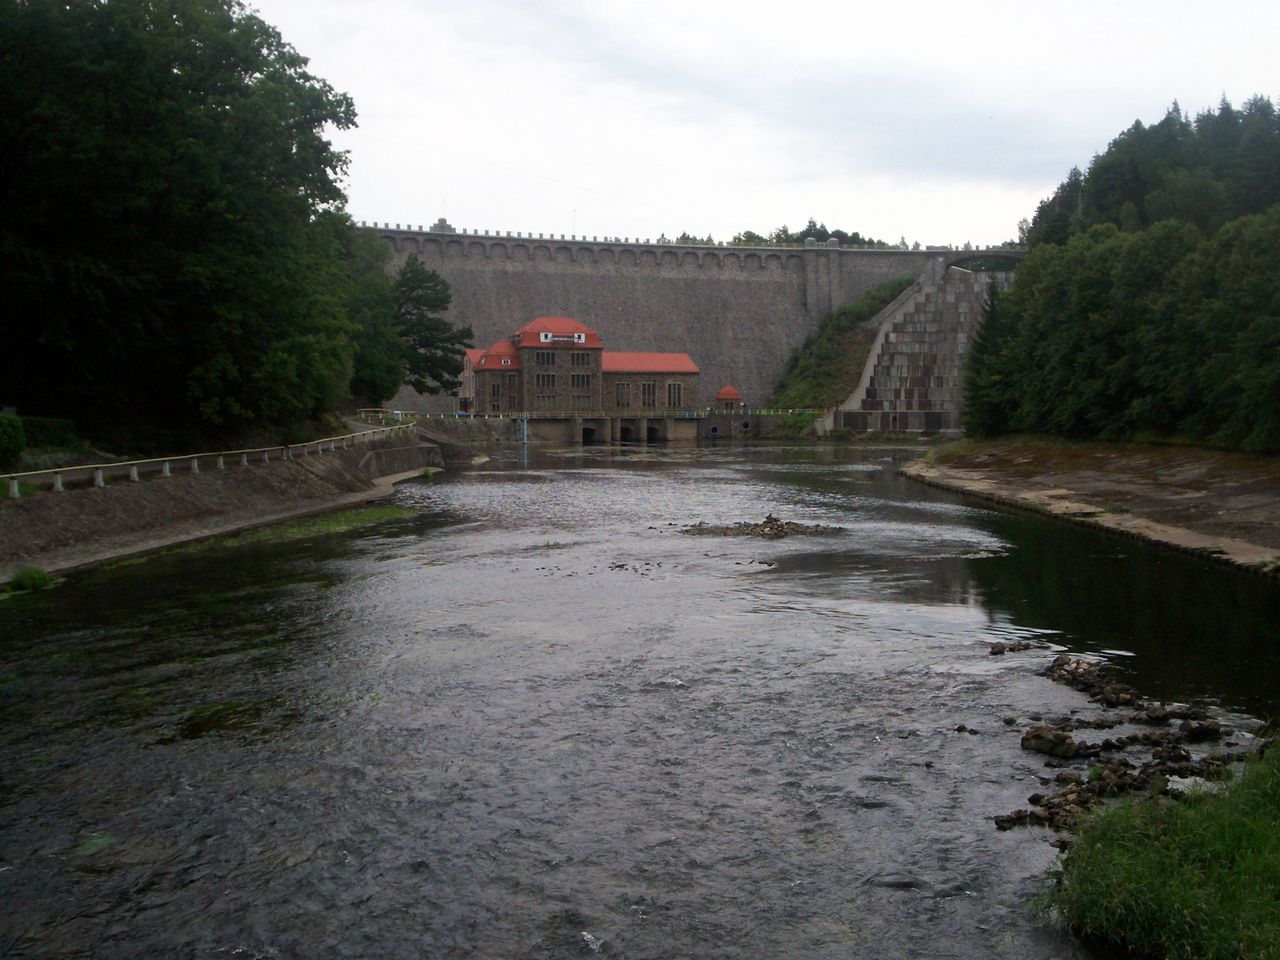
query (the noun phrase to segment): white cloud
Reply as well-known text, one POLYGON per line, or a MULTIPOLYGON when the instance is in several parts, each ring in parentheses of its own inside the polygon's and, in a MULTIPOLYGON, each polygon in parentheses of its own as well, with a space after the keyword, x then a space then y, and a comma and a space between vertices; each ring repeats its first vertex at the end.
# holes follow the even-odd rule
POLYGON ((1054 4, 995 0, 976 8, 927 1, 876 5, 817 0, 791 5, 745 2, 561 2, 373 0, 357 5, 329 0, 260 0, 261 14, 312 61, 312 70, 355 98, 361 127, 334 140, 351 151, 350 209, 357 218, 428 223, 443 213, 458 226, 643 237, 685 230, 724 238, 739 230, 802 225, 809 215, 863 234, 935 242, 1000 242, 1073 165, 1083 165, 1136 118, 1155 122, 1175 97, 1192 111, 1270 91, 1273 38, 1280 33, 1280 8, 1253 2, 1219 3, 1212 12, 1180 2, 1054 4))

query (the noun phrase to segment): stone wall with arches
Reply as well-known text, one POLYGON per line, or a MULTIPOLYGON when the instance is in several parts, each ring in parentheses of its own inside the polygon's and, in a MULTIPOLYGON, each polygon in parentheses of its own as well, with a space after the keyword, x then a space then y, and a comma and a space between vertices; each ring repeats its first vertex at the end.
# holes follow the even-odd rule
MULTIPOLYGON (((374 227, 391 249, 397 267, 412 252, 449 282, 453 295, 449 319, 472 327, 478 346, 487 346, 539 315, 568 315, 599 331, 610 350, 653 350, 689 353, 702 370, 702 384, 708 396, 725 383, 740 388, 750 404, 766 403, 793 352, 814 332, 825 314, 885 280, 920 273, 937 252, 840 248, 827 245, 792 247, 686 246, 623 240, 595 240, 456 232, 438 227, 428 231, 374 227)), ((396 398, 396 404, 439 407, 442 401, 407 392, 396 398)))

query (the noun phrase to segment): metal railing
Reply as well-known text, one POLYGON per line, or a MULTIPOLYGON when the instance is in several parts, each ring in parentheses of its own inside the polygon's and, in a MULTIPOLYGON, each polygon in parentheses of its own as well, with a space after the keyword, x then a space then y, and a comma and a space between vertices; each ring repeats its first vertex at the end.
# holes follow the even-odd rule
POLYGON ((760 408, 738 407, 727 409, 713 406, 695 409, 679 408, 629 408, 625 410, 590 410, 572 411, 554 410, 514 411, 498 413, 470 412, 429 412, 364 408, 358 411, 357 416, 370 422, 411 424, 419 420, 512 420, 545 419, 663 418, 694 419, 712 415, 789 415, 801 413, 828 413, 830 408, 784 408, 764 407, 760 408))
POLYGON ((192 474, 199 474, 202 469, 225 470, 229 461, 245 466, 254 463, 287 460, 341 449, 410 431, 412 425, 404 424, 292 444, 236 450, 209 452, 103 464, 81 465, 0 475, 0 479, 8 480, 8 498, 18 498, 23 495, 22 486, 46 486, 54 492, 63 492, 66 485, 91 479, 94 486, 105 486, 110 479, 127 477, 129 481, 138 482, 145 475, 172 476, 174 467, 192 474))

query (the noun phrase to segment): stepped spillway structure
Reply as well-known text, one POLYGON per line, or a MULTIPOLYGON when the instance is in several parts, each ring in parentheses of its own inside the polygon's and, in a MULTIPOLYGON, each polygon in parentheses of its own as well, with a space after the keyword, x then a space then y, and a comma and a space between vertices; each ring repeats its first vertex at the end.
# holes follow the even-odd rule
POLYGON ((982 320, 984 303, 991 283, 1002 289, 1012 281, 1012 273, 972 272, 937 261, 931 263, 919 279, 866 325, 878 331, 858 386, 840 406, 815 424, 820 437, 838 429, 860 432, 950 434, 959 433, 964 356, 982 320))

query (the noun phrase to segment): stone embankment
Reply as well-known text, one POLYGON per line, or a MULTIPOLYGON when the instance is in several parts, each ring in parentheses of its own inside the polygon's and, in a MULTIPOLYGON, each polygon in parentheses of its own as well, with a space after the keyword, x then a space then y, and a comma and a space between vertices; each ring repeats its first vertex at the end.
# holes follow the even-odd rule
POLYGON ((904 466, 901 473, 921 482, 974 495, 993 502, 1031 510, 1176 548, 1265 575, 1280 576, 1280 459, 1206 450, 1131 444, 1054 444, 1014 441, 979 443, 964 441, 955 448, 941 450, 933 462, 917 461, 904 466))
POLYGON ((439 448, 415 438, 396 438, 296 459, 228 466, 225 470, 110 483, 103 487, 90 486, 0 501, 0 583, 10 578, 19 569, 32 564, 52 573, 87 566, 170 545, 369 501, 389 495, 397 481, 421 475, 424 469, 442 465, 439 448))

